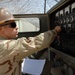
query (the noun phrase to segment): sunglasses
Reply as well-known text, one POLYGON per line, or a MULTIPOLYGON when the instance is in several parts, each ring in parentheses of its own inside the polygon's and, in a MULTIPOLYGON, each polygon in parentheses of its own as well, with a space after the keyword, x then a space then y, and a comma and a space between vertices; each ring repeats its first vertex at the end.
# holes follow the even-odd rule
POLYGON ((10 28, 15 28, 16 27, 16 23, 15 22, 11 22, 13 23, 10 23, 2 25, 0 26, 4 26, 9 25, 10 28))

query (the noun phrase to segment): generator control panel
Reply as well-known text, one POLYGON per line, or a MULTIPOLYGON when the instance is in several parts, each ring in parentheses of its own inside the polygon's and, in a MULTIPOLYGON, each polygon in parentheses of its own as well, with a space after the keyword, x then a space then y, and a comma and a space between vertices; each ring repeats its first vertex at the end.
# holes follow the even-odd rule
POLYGON ((62 30, 60 33, 59 32, 56 38, 52 44, 52 47, 58 50, 70 55, 74 57, 75 57, 75 1, 73 0, 72 1, 70 0, 69 1, 60 6, 60 7, 51 13, 49 14, 50 20, 50 25, 51 29, 58 25, 61 26, 62 30))

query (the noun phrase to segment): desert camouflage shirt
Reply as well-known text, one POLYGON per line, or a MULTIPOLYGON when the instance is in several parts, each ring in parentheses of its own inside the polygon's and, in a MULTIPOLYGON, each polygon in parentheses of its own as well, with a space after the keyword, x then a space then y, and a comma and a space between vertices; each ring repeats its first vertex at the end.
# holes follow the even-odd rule
POLYGON ((54 39, 57 34, 54 30, 50 30, 52 31, 48 31, 40 34, 34 37, 24 38, 26 37, 19 38, 16 40, 13 39, 9 40, 8 40, 4 38, 0 37, 0 75, 21 75, 21 61, 20 63, 21 59, 22 59, 36 52, 37 51, 39 51, 43 49, 49 47, 47 46, 51 46, 50 45, 54 39))

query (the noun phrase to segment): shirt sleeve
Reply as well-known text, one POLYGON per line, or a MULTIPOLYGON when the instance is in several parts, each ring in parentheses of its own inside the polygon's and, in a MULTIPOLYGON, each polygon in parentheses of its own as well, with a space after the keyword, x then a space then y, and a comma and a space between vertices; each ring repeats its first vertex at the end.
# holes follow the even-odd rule
POLYGON ((28 56, 36 52, 37 51, 39 51, 43 49, 49 47, 47 46, 51 46, 50 45, 53 41, 57 34, 54 30, 49 30, 49 31, 42 33, 34 37, 24 38, 26 37, 20 38, 19 38, 16 40, 1 40, 0 43, 0 58, 5 57, 3 56, 8 56, 13 57, 11 56, 16 56, 16 59, 19 60, 28 56))

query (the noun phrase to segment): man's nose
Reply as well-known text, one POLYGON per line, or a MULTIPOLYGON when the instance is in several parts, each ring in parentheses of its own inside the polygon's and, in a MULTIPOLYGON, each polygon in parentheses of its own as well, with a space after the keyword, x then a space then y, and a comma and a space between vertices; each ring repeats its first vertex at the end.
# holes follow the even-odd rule
POLYGON ((16 30, 18 30, 18 27, 16 27, 16 30))

